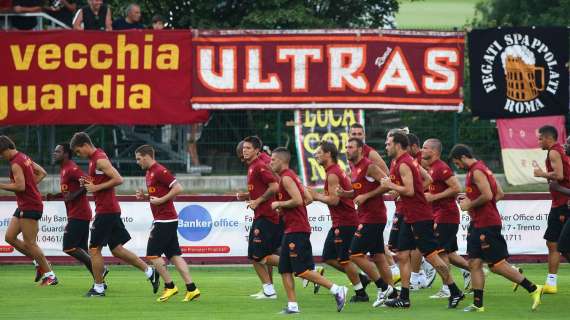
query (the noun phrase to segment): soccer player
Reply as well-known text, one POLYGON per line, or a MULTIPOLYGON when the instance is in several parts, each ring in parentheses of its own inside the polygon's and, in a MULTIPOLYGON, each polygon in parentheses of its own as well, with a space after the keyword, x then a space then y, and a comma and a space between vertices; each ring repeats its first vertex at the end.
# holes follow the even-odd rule
POLYGON ((38 231, 39 220, 41 219, 43 211, 43 205, 41 195, 38 190, 37 184, 44 179, 47 174, 45 170, 25 154, 17 150, 15 144, 9 137, 2 135, 0 138, 0 157, 10 162, 10 183, 0 183, 0 189, 13 192, 15 193, 17 200, 17 208, 8 226, 5 236, 5 241, 21 253, 37 262, 36 271, 36 282, 42 279, 41 286, 58 285, 58 280, 43 252, 36 242, 38 231), (17 238, 20 233, 23 235, 23 241, 17 238))
POLYGON ((243 158, 248 167, 247 181, 248 181, 248 194, 238 194, 238 200, 248 200, 248 207, 254 211, 254 218, 248 239, 248 257, 252 262, 254 269, 262 283, 262 294, 253 296, 257 299, 276 299, 277 295, 267 268, 269 266, 278 266, 280 257, 276 254, 282 237, 278 214, 271 209, 271 204, 278 189, 278 180, 266 163, 259 157, 261 146, 261 140, 257 137, 251 136, 244 138, 242 148, 243 158))
POLYGON ((456 308, 459 302, 464 299, 464 295, 454 282, 448 267, 438 254, 438 245, 433 230, 433 216, 431 207, 425 199, 423 181, 417 164, 407 151, 409 142, 406 135, 398 132, 391 133, 386 142, 386 149, 390 157, 396 160, 391 168, 390 177, 382 178, 382 186, 395 191, 400 195, 404 208, 404 223, 399 233, 399 247, 398 258, 402 279, 402 287, 399 299, 388 300, 384 305, 395 308, 410 308, 409 292, 410 280, 410 251, 417 247, 427 260, 438 272, 448 286, 451 294, 448 301, 448 308, 456 308))
MULTIPOLYGON (((570 223, 565 223, 558 240, 558 250, 567 260, 567 262, 570 262, 570 223)), ((557 181, 553 180, 550 183, 550 188, 555 191, 562 193, 570 197, 570 188, 566 188, 561 186, 557 181)), ((564 147, 565 149, 566 156, 570 156, 570 136, 566 139, 566 143, 564 147)))
POLYGON ((192 301, 200 296, 200 291, 192 280, 186 262, 181 256, 182 252, 179 245, 177 233, 178 225, 178 215, 174 206, 173 199, 184 190, 169 170, 155 160, 155 149, 149 145, 141 145, 135 151, 135 156, 137 163, 147 173, 145 178, 148 194, 141 190, 137 191, 136 196, 138 200, 148 199, 153 216, 153 227, 147 245, 147 256, 164 281, 165 288, 162 295, 156 301, 165 302, 178 293, 178 289, 175 285, 162 259, 162 253, 174 265, 185 282, 187 290, 183 302, 192 301))
MULTIPOLYGON (((349 132, 349 138, 357 138, 363 142, 363 156, 369 159, 387 175, 390 172, 384 160, 376 150, 365 143, 365 133, 364 128, 361 124, 357 123, 353 123, 350 127, 349 132)), ((398 282, 400 278, 400 274, 398 265, 395 262, 391 255, 387 253, 386 257, 391 267, 391 271, 393 276, 394 282, 398 282)), ((388 253, 390 249, 389 246, 385 246, 385 251, 388 253)), ((396 215, 393 219, 397 219, 396 215)))
MULTIPOLYGON (((72 159, 73 153, 68 143, 60 143, 55 148, 52 155, 53 162, 60 165, 60 193, 47 195, 47 200, 63 199, 66 207, 67 217, 67 223, 63 238, 63 251, 84 265, 93 276, 91 257, 88 252, 88 248, 89 228, 92 217, 92 213, 86 193, 86 189, 80 185, 80 179, 86 175, 81 169, 72 159)), ((105 266, 103 273, 103 279, 109 271, 105 266)))
POLYGON ((363 157, 363 142, 356 138, 349 138, 347 146, 347 157, 351 164, 352 190, 347 189, 340 184, 337 188, 337 193, 344 197, 354 198, 354 202, 357 206, 359 224, 351 243, 351 260, 359 266, 377 286, 377 298, 372 307, 377 307, 383 304, 385 300, 397 297, 397 293, 393 286, 393 280, 389 264, 386 258, 383 234, 387 220, 386 209, 383 199, 383 193, 389 191, 380 185, 381 179, 387 176, 368 158, 363 157), (368 252, 372 257, 374 264, 367 257, 368 252))
POLYGON ((309 224, 305 202, 312 199, 305 199, 307 195, 298 177, 289 167, 291 156, 290 152, 285 148, 277 148, 272 152, 270 168, 281 177, 276 201, 272 203, 271 207, 279 212, 283 217, 285 228, 281 249, 278 269, 282 277, 285 290, 287 294, 288 305, 281 313, 290 314, 300 312, 295 294, 293 273, 297 276, 318 284, 330 290, 335 299, 338 313, 344 309, 348 289, 343 286, 338 286, 315 271, 310 240, 311 228, 309 224))
MULTIPOLYGON (((460 218, 460 214, 455 200, 461 189, 459 181, 451 169, 445 162, 441 160, 442 144, 440 140, 432 138, 425 141, 422 150, 422 157, 423 161, 426 166, 433 181, 425 195, 426 200, 431 203, 434 215, 435 229, 436 236, 439 244, 441 258, 445 261, 448 266, 452 264, 461 269, 464 280, 464 290, 467 290, 470 284, 470 276, 468 263, 464 258, 457 254, 458 247, 457 242, 457 233, 459 229, 460 218)), ((450 295, 449 288, 444 284, 440 291, 429 298, 448 298, 450 295)))
MULTIPOLYGON (((437 274, 436 270, 427 262, 418 249, 416 249, 411 251, 411 262, 412 266, 411 281, 411 290, 417 290, 431 287, 437 274)), ((420 147, 420 139, 413 133, 406 133, 409 141, 408 151, 413 158, 420 171, 420 173, 424 181, 424 186, 427 188, 430 184, 431 178, 424 168, 422 157, 422 151, 420 147)))
MULTIPOLYGON (((560 262, 560 254, 558 250, 558 242, 563 228, 567 219, 570 218, 570 210, 567 204, 570 199, 570 197, 557 191, 550 189, 552 200, 551 209, 549 213, 547 227, 544 236, 548 250, 548 274, 544 288, 544 294, 553 294, 557 293, 557 274, 560 262)), ((558 136, 558 132, 556 128, 546 124, 539 129, 539 144, 542 149, 548 151, 546 162, 546 172, 537 166, 534 170, 534 177, 546 178, 549 181, 555 181, 563 187, 570 188, 570 159, 566 155, 563 146, 557 142, 558 136)))
POLYGON ((122 183, 123 179, 119 173, 112 165, 104 151, 94 146, 88 134, 84 132, 76 132, 70 142, 70 147, 79 157, 89 159, 89 166, 88 175, 80 180, 87 191, 93 194, 95 199, 95 210, 96 214, 91 229, 91 236, 89 250, 95 282, 92 288, 86 293, 86 297, 105 297, 105 284, 103 280, 104 262, 101 251, 103 246, 108 246, 114 256, 141 270, 150 281, 154 293, 158 292, 160 278, 158 272, 129 250, 123 247, 131 238, 121 219, 121 210, 115 194, 114 188, 122 183))
POLYGON ((336 192, 337 188, 348 190, 352 189, 350 180, 338 164, 338 149, 331 141, 321 141, 315 153, 315 157, 318 163, 325 168, 326 174, 324 189, 324 194, 319 193, 309 187, 307 189, 314 201, 318 201, 327 205, 332 219, 332 226, 328 232, 324 245, 322 256, 325 263, 331 266, 341 272, 345 273, 352 284, 356 294, 350 300, 350 302, 368 302, 369 298, 365 290, 367 283, 370 281, 364 277, 359 277, 358 269, 351 260, 349 251, 353 236, 356 231, 359 222, 353 201, 348 198, 340 198, 336 192))
POLYGON ((475 159, 470 148, 465 145, 459 144, 454 146, 450 152, 450 157, 457 168, 468 170, 466 178, 466 197, 460 200, 459 204, 461 209, 468 212, 472 220, 467 239, 467 251, 469 258, 469 265, 471 272, 472 286, 474 293, 474 304, 467 307, 463 311, 474 312, 484 312, 483 301, 484 278, 483 267, 483 262, 488 263, 491 271, 504 277, 513 282, 522 286, 529 292, 532 299, 531 310, 536 310, 541 301, 541 297, 543 289, 542 285, 536 285, 527 279, 507 262, 508 252, 506 241, 501 234, 502 222, 496 204, 504 195, 502 188, 489 169, 482 161, 475 159))

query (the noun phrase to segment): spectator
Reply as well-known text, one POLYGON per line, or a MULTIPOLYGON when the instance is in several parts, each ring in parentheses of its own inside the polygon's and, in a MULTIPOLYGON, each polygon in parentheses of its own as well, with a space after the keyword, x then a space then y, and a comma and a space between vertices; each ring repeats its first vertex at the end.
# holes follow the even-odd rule
POLYGON ((77 30, 90 30, 111 31, 112 29, 111 9, 107 5, 103 4, 103 0, 88 0, 88 5, 81 8, 78 12, 73 23, 73 28, 77 30))
POLYGON ((126 17, 117 19, 112 23, 113 30, 118 30, 139 29, 145 29, 144 25, 140 22, 141 20, 141 11, 140 6, 134 3, 128 5, 126 12, 126 17))
POLYGON ((152 29, 155 30, 163 30, 165 27, 165 21, 161 15, 154 15, 152 18, 152 29))
POLYGON ((51 0, 50 5, 46 8, 46 12, 51 16, 60 21, 66 25, 72 27, 74 15, 77 9, 77 5, 75 0, 51 0))
MULTIPOLYGON (((42 12, 43 0, 12 0, 13 8, 14 13, 37 13, 42 12)), ((30 17, 16 16, 10 18, 12 27, 21 30, 32 30, 37 26, 38 22, 36 17, 30 17)))

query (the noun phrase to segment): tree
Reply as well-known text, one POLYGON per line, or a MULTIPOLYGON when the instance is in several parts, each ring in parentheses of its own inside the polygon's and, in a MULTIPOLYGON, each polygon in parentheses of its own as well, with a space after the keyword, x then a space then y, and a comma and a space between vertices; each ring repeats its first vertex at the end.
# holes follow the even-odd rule
POLYGON ((484 0, 476 5, 476 16, 472 24, 476 27, 521 26, 566 26, 570 24, 570 0, 484 0))
MULTIPOLYGON (((155 1, 143 0, 138 2, 141 6, 145 22, 149 21, 153 14, 160 14, 171 21, 172 27, 181 28, 219 29, 228 28, 250 29, 257 28, 280 29, 317 28, 377 28, 387 26, 393 26, 394 16, 399 7, 398 0, 224 0, 161 0, 155 1)), ((110 4, 114 10, 116 16, 124 14, 124 8, 133 1, 117 0, 111 0, 110 4)))

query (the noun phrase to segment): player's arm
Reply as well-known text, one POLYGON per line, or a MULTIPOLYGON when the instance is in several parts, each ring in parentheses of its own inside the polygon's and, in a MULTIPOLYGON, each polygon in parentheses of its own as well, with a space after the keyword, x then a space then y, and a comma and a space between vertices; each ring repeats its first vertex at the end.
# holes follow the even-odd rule
POLYGON ((534 177, 541 177, 550 180, 562 181, 564 178, 562 158, 559 152, 555 151, 556 150, 551 150, 548 155, 553 171, 549 172, 546 172, 539 168, 535 168, 534 173, 534 177))
POLYGON ((151 204, 156 205, 161 205, 171 200, 172 200, 183 191, 183 188, 181 184, 177 182, 175 182, 170 188, 169 192, 165 195, 162 197, 158 197, 150 196, 149 200, 151 204))
POLYGON ((339 196, 334 192, 332 190, 336 190, 340 185, 338 176, 335 174, 328 174, 327 176, 328 190, 332 191, 327 193, 329 194, 319 193, 312 191, 310 192, 314 200, 322 202, 328 205, 334 206, 338 204, 340 200, 339 196))
POLYGON ((237 192, 236 195, 236 199, 240 201, 250 200, 250 196, 248 192, 237 192))
POLYGON ((495 197, 495 201, 498 201, 497 202, 503 199, 505 195, 505 194, 499 181, 496 181, 497 192, 496 193, 495 197))
POLYGON ((570 196, 570 189, 562 186, 556 181, 552 180, 549 184, 549 188, 554 191, 556 191, 568 196, 570 196))
POLYGON ((425 169, 420 165, 418 168, 420 174, 423 180, 422 187, 423 185, 424 190, 428 188, 433 182, 433 179, 425 169))
POLYGON ((8 191, 17 192, 21 192, 25 191, 25 179, 22 168, 17 164, 12 164, 11 169, 14 181, 10 183, 0 183, 0 189, 2 189, 8 191))
POLYGON ((304 187, 306 188, 303 188, 304 202, 306 206, 310 204, 314 201, 314 199, 309 189, 310 188, 304 187))
POLYGON ((473 180, 477 187, 481 193, 479 197, 472 201, 467 198, 460 201, 460 206, 463 211, 468 211, 474 208, 479 207, 494 199, 493 198, 493 194, 490 185, 486 176, 483 172, 479 170, 475 170, 473 174, 473 180))
POLYGON ((268 200, 274 196, 278 190, 279 186, 277 182, 271 182, 266 185, 268 186, 266 190, 261 196, 254 200, 250 200, 248 203, 248 207, 254 210, 262 203, 268 200))
POLYGON ((459 181, 456 176, 452 175, 446 180, 445 181, 446 185, 449 187, 445 189, 445 190, 441 192, 436 194, 426 193, 426 201, 431 202, 446 198, 451 198, 451 197, 455 198, 461 191, 461 187, 459 181))
POLYGON ((369 154, 369 158, 373 163, 373 164, 377 166, 386 174, 390 171, 389 170, 385 162, 378 152, 374 150, 372 150, 369 154))
POLYGON ((107 7, 107 14, 105 20, 105 27, 106 31, 112 31, 112 19, 111 8, 109 7, 107 7))
POLYGON ((83 21, 83 11, 81 8, 77 13, 74 20, 73 21, 73 29, 76 30, 82 30, 84 29, 82 25, 83 21))
POLYGON ((407 164, 404 163, 399 166, 399 171, 402 181, 402 186, 397 185, 391 181, 388 177, 382 179, 382 185, 387 188, 395 191, 401 196, 406 196, 410 197, 414 195, 415 192, 413 184, 413 177, 411 169, 407 164))
POLYGON ((34 180, 36 184, 37 184, 43 180, 47 175, 47 173, 45 169, 36 163, 34 162, 32 162, 34 176, 34 180))
POLYGON ((84 186, 88 192, 96 192, 114 187, 123 184, 123 178, 116 169, 112 166, 111 162, 107 159, 99 159, 96 163, 97 169, 101 171, 111 179, 100 184, 95 185, 92 181, 85 181, 84 186))
POLYGON ((303 205, 303 199, 300 192, 292 178, 288 176, 284 176, 281 183, 282 183, 285 190, 289 195, 291 199, 284 201, 274 201, 272 204, 272 209, 289 208, 294 208, 303 205))

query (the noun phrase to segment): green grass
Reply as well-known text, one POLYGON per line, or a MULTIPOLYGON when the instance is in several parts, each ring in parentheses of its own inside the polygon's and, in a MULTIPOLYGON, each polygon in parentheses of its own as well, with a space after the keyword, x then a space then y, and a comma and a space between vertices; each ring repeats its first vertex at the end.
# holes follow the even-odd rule
POLYGON ((400 2, 400 9, 396 17, 396 24, 398 28, 405 29, 424 28, 447 29, 455 27, 461 28, 474 17, 476 4, 480 0, 428 0, 412 1, 406 0, 400 2))
MULTIPOLYGON (((276 282, 279 298, 275 300, 254 301, 249 294, 259 291, 259 284, 251 267, 191 267, 192 275, 203 294, 198 300, 188 303, 181 303, 183 295, 179 294, 166 303, 158 303, 142 273, 130 267, 112 265, 108 280, 109 287, 106 298, 87 298, 81 297, 92 284, 84 268, 77 266, 55 266, 61 284, 54 287, 38 287, 32 282, 33 270, 31 266, 16 266, 0 265, 0 284, 2 288, 0 295, 0 319, 187 319, 280 319, 286 316, 276 314, 286 303, 280 279, 276 278, 276 282)), ((485 300, 486 313, 477 314, 465 314, 459 310, 446 310, 446 300, 431 300, 427 297, 439 289, 440 281, 436 280, 433 288, 412 293, 412 308, 408 310, 390 310, 383 308, 373 309, 370 304, 347 305, 342 314, 337 314, 333 300, 324 288, 317 296, 312 294, 312 288, 303 289, 297 281, 298 300, 302 313, 292 317, 300 319, 419 319, 424 320, 439 319, 521 319, 567 319, 566 304, 570 295, 570 268, 567 263, 561 267, 559 274, 559 294, 543 297, 543 303, 537 312, 530 312, 530 299, 524 289, 520 288, 516 293, 512 292, 510 282, 493 274, 488 276, 485 300)), ((546 265, 542 264, 522 265, 530 281, 543 282, 546 272, 546 265)), ((344 275, 327 268, 326 276, 340 284, 347 284, 344 275)), ((470 294, 460 307, 470 305, 472 298, 470 294)), ((372 284, 367 291, 371 297, 376 294, 372 284)), ((176 275, 174 279, 181 289, 181 279, 176 275)))

